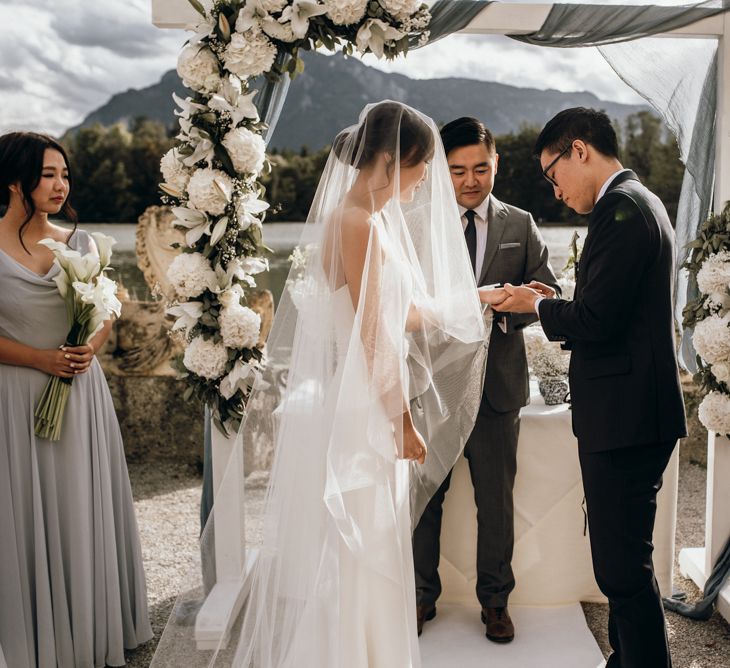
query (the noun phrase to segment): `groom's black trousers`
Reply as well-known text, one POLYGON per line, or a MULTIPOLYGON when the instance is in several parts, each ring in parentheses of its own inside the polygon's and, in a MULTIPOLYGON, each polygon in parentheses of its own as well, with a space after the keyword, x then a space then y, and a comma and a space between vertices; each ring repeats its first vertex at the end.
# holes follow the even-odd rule
POLYGON ((609 638, 613 651, 606 668, 671 668, 671 661, 667 641, 663 608, 654 573, 652 558, 653 547, 652 538, 656 513, 656 496, 662 484, 662 476, 676 443, 672 442, 631 447, 598 452, 579 452, 587 508, 593 566, 598 586, 609 601, 609 638))

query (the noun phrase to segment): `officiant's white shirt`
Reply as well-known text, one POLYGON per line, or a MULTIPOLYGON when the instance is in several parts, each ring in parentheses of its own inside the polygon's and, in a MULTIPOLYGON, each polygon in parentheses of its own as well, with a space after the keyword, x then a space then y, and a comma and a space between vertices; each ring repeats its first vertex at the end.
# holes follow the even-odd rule
MULTIPOLYGON (((481 204, 473 209, 475 213, 475 223, 477 236, 475 276, 478 282, 482 272, 487 240, 488 220, 489 195, 484 200, 481 204)), ((468 222, 465 216, 465 214, 468 209, 458 204, 459 211, 461 215, 462 226, 465 231, 468 222)))

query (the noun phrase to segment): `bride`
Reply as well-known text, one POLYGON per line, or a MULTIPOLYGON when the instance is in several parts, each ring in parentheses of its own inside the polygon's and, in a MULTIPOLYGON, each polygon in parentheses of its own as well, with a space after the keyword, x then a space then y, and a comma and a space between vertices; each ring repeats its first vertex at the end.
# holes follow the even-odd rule
MULTIPOLYGON (((244 443, 268 435, 276 446, 263 520, 263 538, 251 577, 251 588, 232 645, 205 657, 209 664, 264 668, 406 668, 419 666, 411 541, 411 525, 455 462, 473 425, 480 397, 486 354, 485 327, 447 166, 434 121, 403 104, 387 101, 365 107, 357 124, 336 136, 299 245, 307 261, 292 269, 267 345, 267 365, 251 396, 242 429, 244 443), (266 414, 259 396, 272 390, 282 369, 286 369, 286 388, 273 418, 266 414)), ((181 643, 161 643, 154 665, 164 665, 160 655, 181 643)))

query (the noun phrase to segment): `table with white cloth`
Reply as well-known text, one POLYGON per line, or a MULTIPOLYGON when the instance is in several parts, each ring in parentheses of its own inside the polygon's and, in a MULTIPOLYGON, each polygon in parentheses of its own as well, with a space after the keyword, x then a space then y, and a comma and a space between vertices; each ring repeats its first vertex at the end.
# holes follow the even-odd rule
MULTIPOLYGON (((535 386, 531 386, 531 402, 521 412, 521 426, 517 454, 517 472, 515 486, 515 541, 513 563, 516 585, 509 602, 515 605, 559 605, 583 601, 596 602, 605 601, 595 582, 591 560, 589 538, 584 531, 583 492, 576 439, 572 432, 569 405, 546 406, 535 386)), ((440 570, 443 586, 442 602, 474 602, 476 579, 476 510, 467 461, 462 456, 454 469, 451 486, 446 496, 442 529, 440 570)), ((664 483, 659 495, 654 537, 654 562, 658 582, 663 595, 671 595, 674 551, 678 473, 678 447, 673 454, 664 475, 664 483)))

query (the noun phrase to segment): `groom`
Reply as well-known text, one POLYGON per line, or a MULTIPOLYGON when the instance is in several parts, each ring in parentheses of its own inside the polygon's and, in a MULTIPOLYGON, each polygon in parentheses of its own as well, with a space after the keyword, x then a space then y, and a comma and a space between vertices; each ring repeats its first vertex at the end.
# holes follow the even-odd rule
POLYGON ((662 202, 619 162, 616 134, 606 113, 578 107, 560 112, 543 128, 535 148, 545 178, 553 185, 555 196, 578 213, 589 214, 588 231, 579 265, 574 301, 559 300, 547 286, 505 287, 511 296, 495 309, 537 314, 549 339, 565 341, 572 350, 570 371, 573 429, 577 438, 587 507, 594 572, 598 585, 609 601, 609 638, 613 651, 606 668, 669 668, 671 664, 661 600, 653 570, 652 543, 657 493, 662 483, 662 475, 678 439, 687 434, 676 358, 672 302, 675 254, 673 230, 662 202))
MULTIPOLYGON (((463 451, 469 463, 478 514, 477 575, 476 593, 482 607, 482 619, 486 626, 486 637, 495 642, 510 642, 514 636, 514 627, 508 611, 508 597, 515 584, 511 563, 514 539, 513 496, 520 409, 527 404, 529 395, 527 366, 522 328, 538 319, 534 314, 524 315, 507 314, 495 318, 490 340, 484 391, 475 427, 463 451)), ((479 286, 504 282, 519 283, 536 280, 556 288, 557 281, 548 261, 547 248, 530 214, 500 201, 491 194, 499 160, 493 136, 481 122, 473 118, 460 118, 444 126, 441 133, 471 261, 479 286)), ((434 617, 441 586, 438 572, 442 505, 450 483, 450 473, 426 508, 413 535, 414 562, 417 594, 417 628, 420 636, 424 622, 434 617)))

